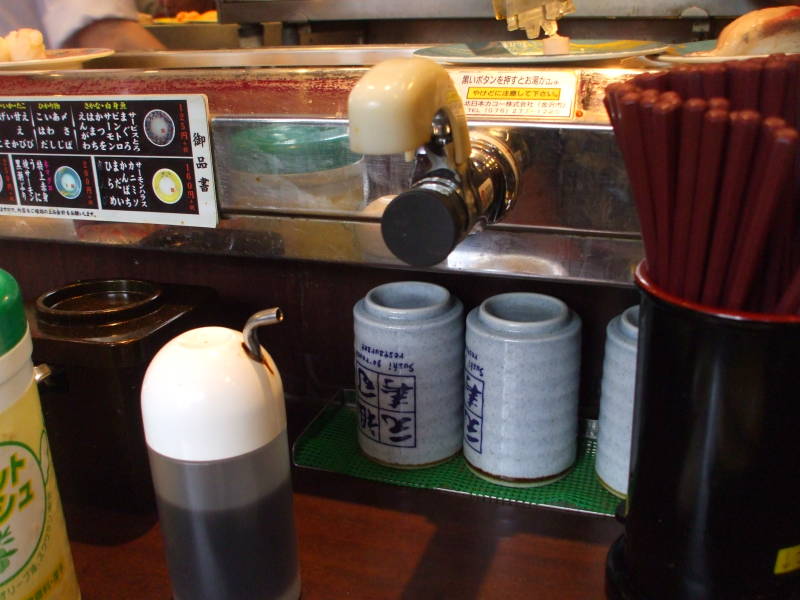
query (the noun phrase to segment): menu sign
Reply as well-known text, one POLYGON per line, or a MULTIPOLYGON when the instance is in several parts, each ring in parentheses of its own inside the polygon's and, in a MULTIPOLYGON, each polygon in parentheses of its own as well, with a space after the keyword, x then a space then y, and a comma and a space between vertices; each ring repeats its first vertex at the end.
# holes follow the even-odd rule
POLYGON ((0 215, 14 215, 214 227, 218 222, 206 100, 204 95, 162 96, 139 95, 122 97, 68 96, 0 98, 0 215))
POLYGON ((570 119, 574 118, 574 110, 578 81, 578 77, 576 71, 543 71, 516 69, 507 71, 485 70, 450 70, 449 73, 462 98, 467 115, 535 119, 570 119))

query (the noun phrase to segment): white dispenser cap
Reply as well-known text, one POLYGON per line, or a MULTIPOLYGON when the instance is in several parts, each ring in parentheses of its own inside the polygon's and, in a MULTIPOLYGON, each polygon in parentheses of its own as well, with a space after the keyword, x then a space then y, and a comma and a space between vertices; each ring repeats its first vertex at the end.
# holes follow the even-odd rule
POLYGON ((257 449, 271 441, 286 428, 286 420, 282 383, 277 368, 268 353, 261 348, 263 362, 252 359, 245 348, 243 333, 222 327, 203 327, 183 333, 166 344, 153 358, 146 372, 142 386, 141 405, 146 442, 151 449, 170 458, 192 461, 207 461, 235 457, 257 449))

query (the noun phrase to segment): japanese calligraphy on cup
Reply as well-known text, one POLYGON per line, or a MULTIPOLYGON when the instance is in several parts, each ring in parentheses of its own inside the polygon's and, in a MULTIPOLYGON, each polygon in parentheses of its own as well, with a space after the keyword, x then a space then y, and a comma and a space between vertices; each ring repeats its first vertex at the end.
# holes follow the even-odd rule
POLYGON ((464 328, 462 303, 444 288, 434 284, 410 281, 384 284, 373 289, 354 305, 355 380, 358 406, 358 442, 363 453, 377 462, 397 467, 424 467, 439 463, 457 454, 461 450, 464 328))
POLYGON ((468 465, 479 477, 504 485, 523 487, 539 485, 556 480, 568 472, 576 457, 581 331, 581 319, 559 299, 545 295, 519 292, 490 297, 468 314, 466 325, 463 452, 468 465))
POLYGON ((636 371, 639 308, 636 304, 612 319, 607 325, 602 377, 599 414, 599 428, 595 469, 600 482, 612 493, 623 498, 627 495, 636 371))

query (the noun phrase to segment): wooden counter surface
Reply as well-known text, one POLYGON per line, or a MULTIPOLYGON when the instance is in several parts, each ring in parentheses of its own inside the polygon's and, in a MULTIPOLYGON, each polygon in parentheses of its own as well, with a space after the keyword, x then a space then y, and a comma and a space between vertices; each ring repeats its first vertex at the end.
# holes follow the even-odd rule
MULTIPOLYGON (((535 507, 519 506, 428 490, 407 489, 305 470, 295 476, 295 510, 304 600, 329 599, 473 599, 603 600, 605 556, 609 545, 622 531, 613 519, 535 507)), ((108 545, 73 541, 72 551, 84 600, 167 600, 171 597, 160 531, 157 524, 130 541, 108 545)))
MULTIPOLYGON (((554 509, 511 504, 438 491, 399 487, 297 467, 294 471, 295 509, 304 600, 365 599, 469 599, 603 600, 605 557, 609 546, 623 530, 614 519, 554 509)), ((159 526, 150 524, 126 540, 104 543, 78 541, 81 535, 73 536, 72 551, 84 600, 167 600, 171 597, 159 526)), ((97 529, 123 527, 113 518, 93 522, 97 529)))

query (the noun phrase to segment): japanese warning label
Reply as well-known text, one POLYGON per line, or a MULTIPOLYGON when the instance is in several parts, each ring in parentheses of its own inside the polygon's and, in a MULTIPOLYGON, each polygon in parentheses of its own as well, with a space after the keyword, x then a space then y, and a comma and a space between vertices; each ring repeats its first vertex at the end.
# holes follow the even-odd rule
POLYGON ((516 69, 512 71, 450 70, 449 73, 462 98, 467 115, 535 119, 572 119, 578 82, 576 73, 571 71, 539 71, 516 69))
POLYGON ((0 98, 0 215, 13 215, 214 227, 218 220, 206 101, 203 95, 173 96, 141 96, 132 97, 78 96, 0 98))

